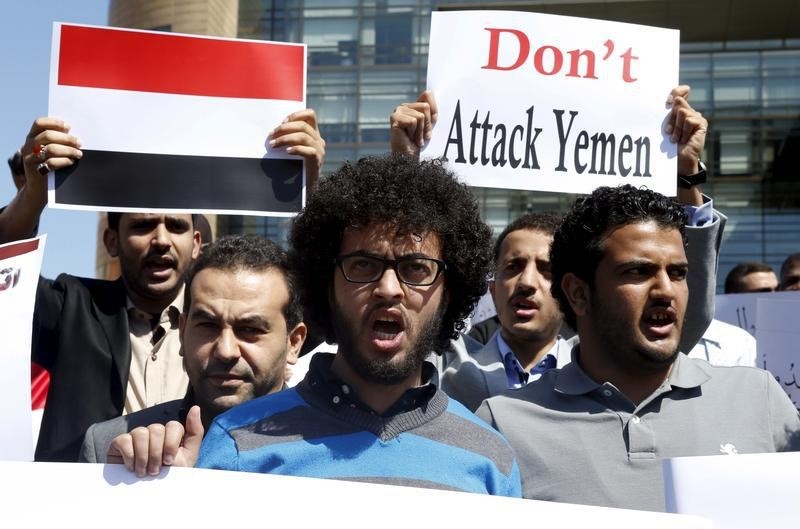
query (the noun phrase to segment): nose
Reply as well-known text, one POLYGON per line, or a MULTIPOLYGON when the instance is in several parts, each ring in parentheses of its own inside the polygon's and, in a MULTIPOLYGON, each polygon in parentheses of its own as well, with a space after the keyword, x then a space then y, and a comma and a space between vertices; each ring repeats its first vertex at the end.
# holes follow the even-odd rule
POLYGON ((160 222, 156 227, 152 235, 151 244, 155 246, 162 247, 166 247, 170 246, 169 230, 167 228, 164 222, 160 222))
POLYGON ((232 329, 226 328, 221 330, 216 342, 214 349, 214 354, 217 359, 223 362, 228 363, 234 362, 241 356, 235 334, 232 329))
POLYGON ((394 269, 387 266, 381 278, 376 281, 373 292, 375 296, 384 299, 400 299, 403 297, 404 293, 402 285, 394 269))
POLYGON ((654 277, 654 284, 650 295, 656 298, 668 299, 670 300, 674 298, 676 294, 676 286, 675 282, 667 270, 660 270, 654 277))
POLYGON ((517 290, 527 291, 530 290, 537 290, 541 288, 541 276, 536 268, 535 264, 529 263, 522 271, 519 276, 517 283, 517 290))

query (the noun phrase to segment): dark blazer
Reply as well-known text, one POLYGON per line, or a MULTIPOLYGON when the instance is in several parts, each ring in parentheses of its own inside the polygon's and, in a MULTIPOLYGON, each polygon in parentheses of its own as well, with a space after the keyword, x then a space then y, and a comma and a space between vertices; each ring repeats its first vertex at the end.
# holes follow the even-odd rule
POLYGON ((113 439, 119 435, 126 433, 140 426, 145 427, 151 424, 165 424, 170 421, 175 421, 185 422, 185 413, 191 405, 186 399, 176 399, 126 415, 91 425, 86 432, 80 451, 79 461, 93 463, 105 463, 108 450, 113 439))
POLYGON ((130 342, 126 306, 126 290, 121 280, 110 281, 81 278, 61 273, 54 281, 39 277, 33 325, 32 348, 32 359, 50 371, 51 381, 35 456, 36 461, 77 461, 85 431, 90 425, 121 415, 124 404, 131 358, 130 342))

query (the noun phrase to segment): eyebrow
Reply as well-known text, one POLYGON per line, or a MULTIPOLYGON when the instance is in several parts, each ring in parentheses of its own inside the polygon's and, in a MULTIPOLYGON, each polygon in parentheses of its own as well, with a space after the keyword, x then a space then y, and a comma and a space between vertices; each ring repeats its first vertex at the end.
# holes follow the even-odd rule
POLYGON ((176 226, 187 229, 191 226, 190 222, 185 219, 184 218, 170 215, 165 216, 165 223, 170 223, 176 226))
POLYGON ((260 316, 256 315, 249 315, 235 320, 235 325, 246 325, 256 327, 263 327, 268 329, 271 328, 270 324, 268 320, 260 316))
MULTIPOLYGON (((244 325, 258 327, 263 327, 267 329, 272 328, 268 319, 258 315, 246 315, 242 317, 234 320, 234 326, 239 326, 244 325)), ((190 318, 206 321, 218 321, 224 319, 203 308, 198 307, 191 310, 189 317, 190 318)))
MULTIPOLYGON (((641 259, 635 259, 633 260, 625 261, 618 264, 615 267, 617 270, 634 266, 638 266, 650 268, 651 267, 656 267, 661 266, 651 260, 641 259)), ((689 264, 688 261, 679 261, 681 262, 669 263, 666 266, 666 268, 688 268, 689 264)))
POLYGON ((201 319, 208 320, 216 320, 219 318, 211 312, 199 307, 195 307, 190 310, 188 317, 191 318, 201 319))

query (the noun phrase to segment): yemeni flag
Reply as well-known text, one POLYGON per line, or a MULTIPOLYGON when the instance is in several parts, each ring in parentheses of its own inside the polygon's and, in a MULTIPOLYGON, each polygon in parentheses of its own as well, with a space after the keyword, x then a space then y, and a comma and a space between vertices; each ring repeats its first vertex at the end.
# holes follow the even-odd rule
POLYGON ((167 33, 55 23, 51 67, 49 115, 66 120, 82 142, 83 157, 73 168, 57 171, 50 183, 50 204, 60 208, 129 211, 162 210, 288 216, 300 210, 304 200, 304 172, 302 159, 268 147, 268 134, 291 113, 305 108, 305 45, 182 35, 167 33))

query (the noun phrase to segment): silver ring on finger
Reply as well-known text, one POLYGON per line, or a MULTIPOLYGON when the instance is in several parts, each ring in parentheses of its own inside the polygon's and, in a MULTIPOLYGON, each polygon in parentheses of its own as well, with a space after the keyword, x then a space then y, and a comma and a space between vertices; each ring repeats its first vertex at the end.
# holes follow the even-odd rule
POLYGON ((38 173, 42 176, 46 176, 52 169, 50 167, 47 162, 42 162, 37 165, 36 169, 38 173))

